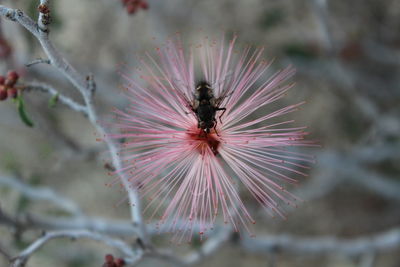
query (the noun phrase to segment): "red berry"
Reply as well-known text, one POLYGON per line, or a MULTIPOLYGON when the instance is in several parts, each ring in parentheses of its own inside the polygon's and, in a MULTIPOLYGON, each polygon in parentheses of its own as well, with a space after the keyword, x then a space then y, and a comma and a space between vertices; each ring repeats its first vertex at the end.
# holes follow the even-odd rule
POLYGON ((6 99, 7 99, 7 91, 3 89, 0 89, 0 101, 2 101, 6 99))
POLYGON ((0 85, 4 85, 5 81, 5 77, 4 76, 0 76, 0 85))
POLYGON ((108 253, 105 257, 106 264, 107 263, 113 263, 114 262, 114 258, 113 255, 109 254, 108 253))
POLYGON ((121 258, 117 258, 119 259, 116 259, 115 263, 117 267, 121 267, 125 266, 125 261, 121 258))
POLYGON ((17 80, 11 79, 8 77, 7 77, 4 84, 6 85, 4 86, 11 87, 12 87, 16 84, 17 80))
POLYGON ((15 71, 10 71, 7 73, 7 77, 8 79, 17 81, 19 77, 18 73, 15 71))
POLYGON ((137 5, 135 4, 129 3, 126 8, 126 9, 128 13, 128 14, 132 14, 136 12, 137 10, 137 5))
POLYGON ((16 88, 11 88, 7 90, 7 93, 8 97, 14 98, 14 99, 18 96, 18 92, 16 88))
POLYGON ((126 5, 131 1, 129 0, 122 0, 122 4, 125 5, 126 5))
POLYGON ((147 10, 149 7, 148 3, 144 1, 140 2, 139 6, 143 9, 147 10))

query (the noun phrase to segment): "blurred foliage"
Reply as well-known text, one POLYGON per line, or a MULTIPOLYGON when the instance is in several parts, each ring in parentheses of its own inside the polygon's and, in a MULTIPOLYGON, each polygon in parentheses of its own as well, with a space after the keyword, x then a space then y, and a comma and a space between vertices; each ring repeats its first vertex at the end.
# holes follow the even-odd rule
POLYGON ((392 177, 397 180, 400 180, 400 176, 398 175, 400 172, 400 165, 392 160, 386 160, 384 161, 379 163, 372 166, 371 167, 376 170, 382 172, 390 177, 392 177))
POLYGON ((57 217, 70 217, 72 214, 69 212, 65 210, 56 208, 52 208, 52 209, 47 210, 46 214, 49 215, 51 215, 57 217))
POLYGON ((54 149, 51 143, 44 143, 39 147, 39 151, 38 153, 42 159, 50 159, 51 156, 54 151, 54 149))
POLYGON ((12 151, 2 151, 2 153, 0 155, 0 167, 8 172, 14 173, 19 171, 20 167, 20 163, 15 155, 12 151))
MULTIPOLYGON (((17 201, 17 204, 16 209, 17 213, 23 213, 29 210, 31 202, 29 198, 25 197, 24 195, 20 195, 20 196, 17 201)), ((39 175, 34 174, 26 181, 27 183, 28 184, 32 186, 36 186, 41 184, 41 176, 39 175)))
POLYGON ((57 95, 52 96, 49 100, 48 104, 49 108, 54 108, 58 102, 59 93, 55 94, 57 95))
POLYGON ((267 31, 280 24, 284 21, 286 15, 284 9, 279 7, 278 7, 270 9, 266 9, 262 15, 259 21, 259 25, 263 30, 267 31))
POLYGON ((283 46, 283 50, 284 54, 290 57, 301 58, 301 59, 310 60, 315 59, 318 55, 318 51, 317 47, 308 44, 298 43, 291 43, 283 46))
POLYGON ((196 249, 200 249, 202 246, 204 242, 205 241, 201 241, 198 237, 195 237, 190 243, 191 246, 196 249))
POLYGON ((356 142, 362 138, 365 133, 368 129, 369 125, 365 119, 363 119, 362 115, 354 111, 353 112, 349 112, 347 108, 339 111, 338 110, 337 117, 337 123, 336 127, 347 135, 348 141, 349 139, 352 143, 356 142))

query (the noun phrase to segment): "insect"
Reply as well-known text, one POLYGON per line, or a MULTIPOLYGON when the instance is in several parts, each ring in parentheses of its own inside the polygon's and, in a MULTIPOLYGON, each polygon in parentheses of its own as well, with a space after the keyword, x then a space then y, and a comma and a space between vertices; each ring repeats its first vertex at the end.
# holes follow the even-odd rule
POLYGON ((221 118, 226 111, 226 107, 220 107, 222 101, 226 96, 226 90, 219 98, 215 98, 214 94, 213 89, 209 83, 205 81, 201 81, 197 83, 195 88, 193 105, 192 103, 191 108, 194 113, 195 113, 198 121, 198 128, 202 129, 208 134, 212 128, 218 136, 216 129, 217 121, 215 117, 218 110, 222 112, 219 117, 220 122, 222 123, 221 118))

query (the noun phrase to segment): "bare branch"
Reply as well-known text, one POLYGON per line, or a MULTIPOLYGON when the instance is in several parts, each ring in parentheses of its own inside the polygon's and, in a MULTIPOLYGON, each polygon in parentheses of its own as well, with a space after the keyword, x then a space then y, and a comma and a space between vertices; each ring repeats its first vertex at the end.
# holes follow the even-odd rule
POLYGON ((311 0, 311 3, 315 14, 319 22, 318 25, 320 29, 320 32, 323 38, 324 46, 328 52, 332 52, 334 45, 333 40, 331 34, 329 30, 329 25, 328 20, 329 16, 327 5, 328 7, 327 0, 311 0))
POLYGON ((49 188, 41 187, 33 187, 22 182, 14 178, 7 177, 3 176, 0 176, 0 185, 4 185, 10 187, 19 192, 26 197, 35 200, 45 200, 49 201, 71 213, 78 216, 82 215, 82 211, 80 209, 75 203, 68 199, 63 197, 49 188))
POLYGON ((30 18, 24 14, 21 10, 19 10, 8 8, 2 5, 0 5, 0 15, 12 21, 15 21, 19 23, 24 27, 36 37, 38 38, 39 33, 37 24, 30 18))
POLYGON ((83 115, 87 115, 87 108, 84 106, 76 102, 70 98, 61 94, 55 89, 50 86, 50 85, 44 83, 34 82, 30 82, 32 83, 24 84, 22 89, 30 91, 31 90, 35 90, 50 94, 52 96, 56 96, 60 102, 66 105, 73 110, 85 114, 83 115))
POLYGON ((232 228, 230 227, 225 227, 222 229, 220 229, 220 231, 214 235, 207 241, 204 244, 198 251, 195 251, 187 255, 184 259, 185 264, 190 265, 195 264, 199 262, 206 257, 207 257, 217 252, 220 247, 229 240, 229 239, 232 235, 232 228))
POLYGON ((65 229, 78 230, 82 230, 84 229, 106 234, 120 236, 132 236, 139 235, 139 228, 134 226, 133 224, 126 221, 118 220, 108 220, 103 218, 91 217, 62 218, 29 215, 26 219, 28 225, 32 228, 42 229, 49 230, 60 230, 65 229))
POLYGON ((124 255, 124 259, 128 264, 135 261, 136 255, 132 251, 128 244, 118 239, 114 239, 107 236, 92 232, 83 230, 66 230, 64 231, 50 232, 41 237, 34 242, 30 245, 17 256, 12 259, 12 267, 20 267, 24 266, 27 261, 32 255, 34 253, 51 240, 59 238, 83 239, 89 239, 101 242, 109 246, 117 249, 124 255))
POLYGON ((377 173, 371 170, 366 170, 361 165, 362 162, 357 162, 357 155, 348 154, 347 156, 340 153, 325 152, 327 153, 322 153, 318 156, 319 164, 323 165, 324 170, 328 171, 331 170, 334 172, 336 177, 341 177, 347 181, 354 182, 390 200, 395 199, 400 200, 400 183, 393 179, 377 173))
POLYGON ((30 67, 37 64, 50 64, 50 60, 46 59, 45 59, 40 58, 36 59, 30 62, 25 64, 26 67, 30 67))
POLYGON ((400 228, 396 228, 385 232, 373 235, 351 239, 340 239, 330 236, 310 238, 299 238, 284 234, 282 235, 271 235, 259 236, 253 239, 249 238, 244 238, 241 240, 241 244, 244 249, 250 252, 257 253, 265 253, 269 251, 282 251, 295 254, 308 255, 313 255, 331 253, 336 253, 348 256, 358 256, 366 253, 386 251, 392 250, 400 247, 400 228))

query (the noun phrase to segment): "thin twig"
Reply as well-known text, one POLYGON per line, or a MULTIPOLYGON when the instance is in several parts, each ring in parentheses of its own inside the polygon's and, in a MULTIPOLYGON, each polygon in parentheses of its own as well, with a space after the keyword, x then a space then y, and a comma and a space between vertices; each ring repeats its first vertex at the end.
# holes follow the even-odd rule
POLYGON ((340 153, 325 152, 318 155, 319 163, 326 172, 332 171, 335 175, 335 177, 341 177, 347 181, 356 183, 373 192, 377 193, 383 197, 391 200, 395 199, 400 201, 400 183, 396 179, 374 172, 376 171, 368 170, 362 166, 362 162, 357 161, 357 157, 351 153, 344 154, 340 153))
POLYGON ((195 264, 199 262, 204 258, 216 253, 221 246, 228 241, 231 236, 232 231, 232 227, 225 227, 221 229, 207 241, 202 245, 200 249, 191 253, 187 255, 184 259, 185 264, 190 265, 195 264))
POLYGON ((320 32, 323 38, 324 46, 328 53, 329 52, 333 52, 334 46, 333 39, 329 29, 329 19, 328 4, 328 0, 311 0, 311 3, 315 14, 319 22, 319 24, 320 32))
POLYGON ((80 216, 83 214, 81 210, 75 203, 70 200, 59 195, 49 188, 41 187, 33 187, 26 184, 14 178, 2 176, 0 176, 0 185, 5 185, 12 188, 16 190, 26 197, 35 200, 46 200, 62 208, 76 216, 80 216))
POLYGON ((263 254, 269 251, 283 251, 289 253, 305 255, 314 255, 330 253, 335 253, 350 256, 356 256, 372 252, 389 251, 400 247, 400 228, 395 228, 395 229, 369 236, 360 237, 352 239, 339 239, 333 236, 301 238, 291 236, 286 234, 280 235, 269 235, 259 236, 256 238, 242 238, 241 243, 242 247, 249 252, 263 254))
POLYGON ((49 59, 45 59, 39 58, 34 60, 33 60, 30 62, 25 64, 26 67, 30 67, 37 64, 50 64, 50 60, 49 59))
POLYGON ((117 239, 111 238, 107 236, 92 232, 84 230, 64 230, 66 231, 49 232, 35 241, 19 254, 19 255, 12 259, 12 267, 19 267, 24 266, 29 257, 43 246, 48 242, 53 239, 61 238, 82 239, 89 239, 101 242, 111 247, 118 249, 124 256, 124 260, 129 264, 134 261, 136 256, 132 251, 129 245, 121 240, 117 239))
POLYGON ((57 97, 57 101, 58 101, 64 104, 73 110, 85 114, 83 115, 87 115, 87 108, 84 106, 76 102, 70 98, 60 93, 49 85, 44 83, 38 82, 31 82, 29 83, 21 85, 23 89, 27 91, 39 91, 50 94, 53 97, 57 97))

